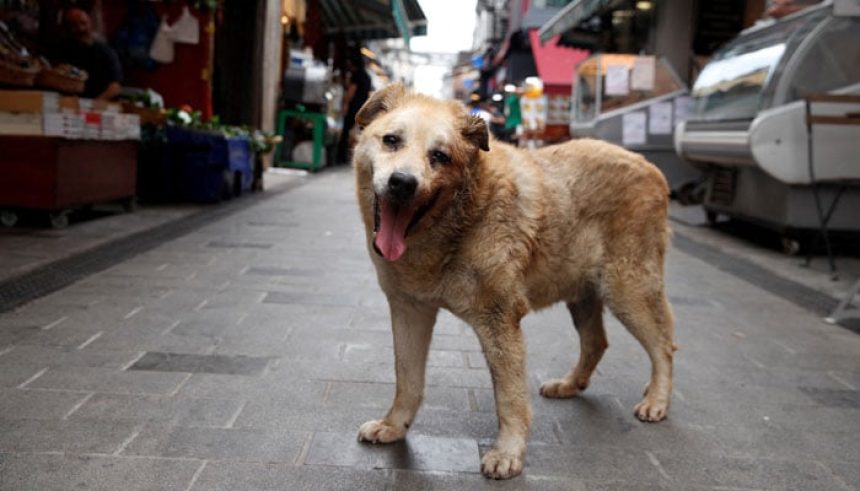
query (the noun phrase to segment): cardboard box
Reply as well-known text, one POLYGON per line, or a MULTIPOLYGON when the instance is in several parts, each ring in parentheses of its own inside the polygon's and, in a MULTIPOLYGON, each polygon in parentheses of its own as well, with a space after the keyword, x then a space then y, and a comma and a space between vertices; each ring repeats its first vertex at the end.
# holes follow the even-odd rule
POLYGON ((78 108, 80 112, 85 113, 91 112, 100 113, 118 113, 122 112, 122 106, 119 104, 106 101, 83 98, 78 98, 78 108))
POLYGON ((61 112, 72 114, 76 114, 79 110, 79 98, 75 96, 61 96, 59 99, 59 108, 61 112))
POLYGON ((100 139, 101 137, 102 114, 97 112, 82 112, 81 115, 83 119, 83 129, 82 138, 87 139, 100 139))
POLYGON ((55 92, 49 92, 29 90, 0 90, 0 111, 12 113, 54 113, 59 112, 59 94, 55 92))
POLYGON ((10 113, 12 112, 0 112, 0 135, 33 136, 39 136, 43 135, 43 119, 41 114, 30 112, 10 113))
POLYGON ((48 114, 44 115, 44 136, 58 137, 72 139, 78 139, 82 138, 83 134, 84 121, 83 116, 77 114, 60 113, 48 114))
POLYGON ((101 113, 101 128, 100 137, 104 140, 140 140, 141 134, 139 116, 132 114, 101 113))

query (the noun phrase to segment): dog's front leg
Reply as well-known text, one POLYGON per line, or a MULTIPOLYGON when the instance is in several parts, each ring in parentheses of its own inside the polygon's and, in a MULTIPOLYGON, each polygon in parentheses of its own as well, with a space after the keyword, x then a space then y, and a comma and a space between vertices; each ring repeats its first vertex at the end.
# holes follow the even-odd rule
POLYGON ((414 303, 409 300, 388 296, 391 314, 395 356, 396 392, 392 405, 383 419, 369 421, 360 426, 358 440, 376 443, 388 443, 402 439, 411 425, 423 399, 425 378, 425 368, 434 325, 438 309, 414 303))
POLYGON ((496 479, 507 479, 519 475, 523 468, 531 416, 526 378, 524 342, 518 321, 506 316, 507 320, 494 323, 480 323, 474 326, 480 340, 492 376, 499 427, 498 435, 492 449, 483 456, 481 463, 481 471, 486 477, 496 479))

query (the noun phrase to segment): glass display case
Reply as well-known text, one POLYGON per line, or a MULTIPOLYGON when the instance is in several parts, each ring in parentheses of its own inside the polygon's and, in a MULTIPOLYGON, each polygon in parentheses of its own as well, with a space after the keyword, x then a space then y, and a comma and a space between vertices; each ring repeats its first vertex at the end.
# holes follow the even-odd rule
POLYGON ((828 222, 833 229, 860 233, 860 216, 853 210, 860 209, 860 169, 856 158, 860 126, 847 123, 852 114, 860 114, 860 103, 849 102, 858 98, 832 96, 860 95, 860 16, 840 15, 833 2, 827 1, 772 23, 745 30, 719 50, 702 70, 691 91, 692 105, 690 117, 676 128, 675 145, 678 155, 704 171, 706 176, 704 206, 711 220, 720 215, 749 220, 782 231, 791 241, 794 234, 821 227, 813 190, 820 190, 823 203, 836 203, 828 222), (844 122, 837 124, 813 124, 813 115, 844 122))
POLYGON ((692 95, 695 100, 692 119, 702 121, 752 120, 763 109, 795 101, 809 94, 821 93, 860 82, 860 20, 855 17, 833 17, 826 7, 764 27, 747 31, 718 51, 703 70, 693 86, 692 95))
POLYGON ((570 129, 572 137, 590 137, 602 139, 641 153, 661 170, 673 191, 679 191, 700 178, 700 171, 683 163, 673 151, 673 133, 675 125, 687 115, 688 106, 687 88, 666 60, 652 56, 642 56, 627 54, 599 53, 581 62, 576 68, 570 129))
POLYGON ((588 124, 601 117, 619 110, 665 96, 686 93, 686 87, 664 59, 654 59, 653 81, 648 89, 637 88, 631 82, 626 94, 618 94, 623 91, 607 91, 606 82, 609 67, 622 66, 627 68, 630 81, 636 60, 643 57, 629 54, 608 54, 604 53, 592 56, 577 66, 572 122, 588 124))

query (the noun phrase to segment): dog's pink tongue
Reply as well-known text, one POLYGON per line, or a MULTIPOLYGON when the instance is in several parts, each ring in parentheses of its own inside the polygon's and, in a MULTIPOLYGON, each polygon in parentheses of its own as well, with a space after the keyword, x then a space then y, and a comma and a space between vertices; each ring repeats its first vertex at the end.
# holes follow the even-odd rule
POLYGON ((396 261, 402 256, 406 249, 405 237, 407 228, 412 217, 414 210, 407 206, 399 207, 391 204, 388 200, 380 198, 380 225, 375 240, 375 244, 382 254, 385 259, 389 261, 396 261))

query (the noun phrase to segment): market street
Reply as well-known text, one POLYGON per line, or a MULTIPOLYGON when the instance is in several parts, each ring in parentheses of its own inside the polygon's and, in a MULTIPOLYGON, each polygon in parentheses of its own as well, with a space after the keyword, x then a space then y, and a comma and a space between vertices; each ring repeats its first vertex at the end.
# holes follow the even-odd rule
POLYGON ((815 313, 699 259, 708 247, 678 232, 668 260, 668 289, 675 313, 677 345, 674 399, 666 422, 643 425, 632 415, 649 373, 646 353, 612 316, 606 316, 610 347, 584 396, 570 400, 546 400, 536 394, 540 381, 563 374, 575 360, 579 343, 566 310, 559 306, 524 319, 534 420, 524 476, 505 482, 486 481, 479 472, 479 458, 495 437, 496 421, 489 374, 472 330, 448 314, 441 316, 435 332, 427 376, 427 400, 404 443, 374 447, 355 441, 360 423, 384 415, 394 391, 394 365, 387 307, 367 254, 354 197, 352 171, 346 168, 310 176, 286 191, 245 198, 230 209, 106 269, 0 315, 0 490, 102 489, 107 490, 368 489, 856 489, 860 481, 860 336, 848 329, 823 323, 815 313))

